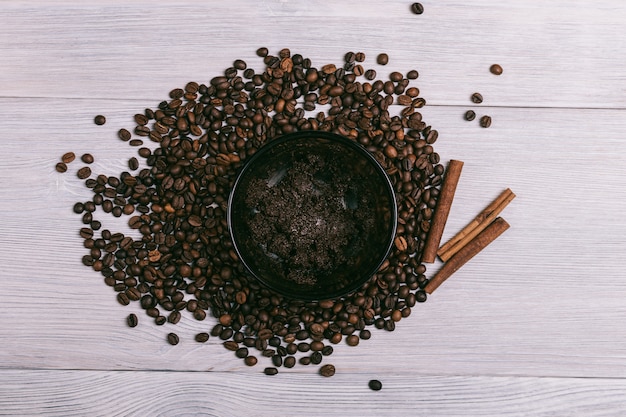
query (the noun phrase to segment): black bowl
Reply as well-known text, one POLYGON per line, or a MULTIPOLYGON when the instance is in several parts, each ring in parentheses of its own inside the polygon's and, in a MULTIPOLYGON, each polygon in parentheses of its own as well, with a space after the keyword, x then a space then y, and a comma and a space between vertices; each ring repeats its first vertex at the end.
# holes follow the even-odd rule
POLYGON ((393 243, 397 224, 397 206, 392 184, 384 170, 370 152, 357 143, 342 136, 326 132, 307 131, 288 134, 270 141, 248 160, 240 172, 230 195, 228 209, 228 223, 234 247, 242 263, 251 274, 268 287, 290 298, 301 300, 315 300, 336 298, 356 290, 375 274, 388 255, 393 243))

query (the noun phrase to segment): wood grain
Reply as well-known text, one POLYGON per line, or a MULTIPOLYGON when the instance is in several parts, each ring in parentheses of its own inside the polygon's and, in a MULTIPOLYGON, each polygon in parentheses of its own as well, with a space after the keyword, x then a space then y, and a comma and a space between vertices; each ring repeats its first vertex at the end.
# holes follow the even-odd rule
POLYGON ((262 374, 246 375, 212 372, 112 372, 90 371, 9 371, 0 371, 0 378, 7 383, 0 385, 0 415, 23 416, 39 415, 64 417, 89 415, 124 416, 163 416, 182 415, 205 416, 227 416, 246 414, 260 417, 282 415, 315 417, 332 415, 419 416, 554 416, 619 417, 626 411, 626 382, 622 379, 580 379, 453 376, 447 377, 422 375, 411 380, 390 375, 383 377, 373 373, 360 375, 338 374, 329 379, 308 375, 279 374, 270 380, 262 374), (380 378, 384 388, 377 392, 371 391, 366 384, 372 378, 380 378))
MULTIPOLYGON (((626 88, 624 27, 626 3, 616 0, 569 2, 424 1, 425 14, 414 16, 405 1, 302 2, 278 0, 198 3, 189 1, 31 1, 8 0, 0 3, 0 277, 4 297, 0 305, 0 415, 275 415, 286 408, 293 415, 472 415, 555 415, 622 416, 626 410, 626 301, 626 220, 626 140, 626 88), (80 217, 70 212, 74 202, 89 199, 88 191, 74 174, 83 163, 75 160, 66 174, 58 174, 53 167, 65 151, 94 154, 94 173, 119 174, 136 151, 115 137, 119 127, 132 127, 132 115, 165 100, 169 91, 192 80, 206 83, 239 57, 258 70, 262 62, 253 52, 262 45, 275 52, 286 46, 311 58, 315 66, 340 62, 347 50, 366 52, 365 67, 377 69, 380 79, 392 71, 420 70, 415 84, 429 104, 421 110, 427 123, 440 132, 435 148, 443 160, 458 159, 465 163, 442 241, 454 235, 507 186, 518 195, 505 211, 511 229, 459 271, 391 332, 379 331, 355 348, 337 344, 330 360, 339 371, 331 380, 318 377, 316 367, 297 367, 270 378, 259 374, 270 361, 248 368, 214 338, 201 346, 192 336, 211 327, 214 321, 197 322, 186 315, 178 326, 155 326, 135 304, 121 308, 98 274, 81 265, 80 217), (462 119, 469 108, 494 118, 489 130, 462 119), (131 311, 140 314, 140 326, 130 330, 123 321, 131 311), (380 378, 386 387, 378 393, 366 389, 369 378, 380 378), (181 344, 170 347, 164 340, 170 330, 180 334, 181 344), (378 52, 388 52, 391 61, 385 68, 374 62, 378 52), (468 97, 477 90, 486 100, 474 106, 468 97), (504 66, 499 78, 489 73, 492 62, 504 66), (105 126, 93 125, 95 114, 107 115, 105 126)), ((97 213, 105 228, 131 234, 124 221, 97 213)), ((432 276, 441 265, 436 262, 426 273, 432 276)))
POLYGON ((0 83, 5 97, 121 98, 159 99, 171 86, 219 73, 237 58, 246 58, 255 69, 263 64, 253 53, 258 47, 265 46, 276 52, 285 46, 310 57, 318 67, 330 62, 339 62, 347 50, 361 50, 369 56, 365 63, 383 74, 387 71, 419 69, 423 93, 429 103, 467 105, 471 94, 478 90, 485 98, 484 104, 501 106, 626 108, 626 73, 610 66, 626 60, 626 46, 620 34, 626 15, 626 4, 616 0, 570 3, 562 1, 527 1, 522 5, 482 0, 466 4, 462 2, 427 2, 425 15, 417 16, 410 12, 409 3, 399 0, 386 1, 383 8, 377 0, 329 3, 321 0, 302 2, 268 0, 251 5, 241 0, 218 5, 193 1, 165 2, 83 1, 79 7, 64 1, 23 3, 13 0, 3 2, 2 27, 0 34, 0 83), (374 62, 379 52, 388 52, 390 64, 383 68, 374 62), (489 73, 489 65, 498 62, 504 69, 504 76, 497 77, 489 73))

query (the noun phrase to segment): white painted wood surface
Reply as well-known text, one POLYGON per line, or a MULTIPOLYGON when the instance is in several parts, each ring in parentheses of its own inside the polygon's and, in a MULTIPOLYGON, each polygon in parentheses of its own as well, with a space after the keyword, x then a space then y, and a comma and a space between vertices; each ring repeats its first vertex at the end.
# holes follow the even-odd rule
MULTIPOLYGON (((412 15, 407 1, 309 2, 270 0, 261 2, 81 1, 0 1, 0 282, 4 296, 0 304, 0 415, 274 415, 449 416, 461 415, 622 416, 626 411, 626 129, 626 4, 618 0, 495 2, 424 1, 424 15, 412 15), (53 167, 64 151, 90 152, 96 157, 95 172, 118 174, 135 151, 115 138, 118 128, 131 126, 132 115, 165 99, 169 90, 192 80, 205 82, 241 57, 258 70, 262 61, 253 52, 261 45, 277 51, 284 46, 311 58, 316 66, 340 62, 346 50, 363 51, 380 76, 393 70, 419 69, 417 85, 428 102, 423 118, 441 133, 435 147, 443 159, 462 159, 465 165, 444 238, 452 236, 503 189, 509 186, 518 196, 502 214, 513 227, 455 275, 390 333, 379 331, 356 348, 340 345, 329 359, 338 369, 335 378, 319 378, 314 367, 297 366, 272 378, 259 374, 267 362, 248 369, 216 340, 198 346, 192 335, 211 326, 185 317, 178 326, 157 327, 142 319, 137 329, 126 328, 124 319, 139 306, 121 307, 99 275, 80 265, 83 249, 76 230, 82 225, 70 206, 89 195, 73 174, 81 163, 72 163, 68 174, 57 174, 53 167), (470 108, 494 118, 490 130, 462 120, 462 114, 470 108), (173 348, 163 339, 174 328, 182 342, 173 348), (366 382, 375 377, 384 383, 382 392, 369 391, 366 382), (498 78, 487 71, 490 63, 501 63, 505 73, 498 78), (374 64, 379 51, 391 55, 387 68, 374 64), (471 105, 468 96, 478 90, 485 98, 483 105, 471 105), (91 120, 95 114, 107 115, 107 125, 95 126, 91 120)), ((105 227, 122 228, 122 221, 105 223, 105 227)))

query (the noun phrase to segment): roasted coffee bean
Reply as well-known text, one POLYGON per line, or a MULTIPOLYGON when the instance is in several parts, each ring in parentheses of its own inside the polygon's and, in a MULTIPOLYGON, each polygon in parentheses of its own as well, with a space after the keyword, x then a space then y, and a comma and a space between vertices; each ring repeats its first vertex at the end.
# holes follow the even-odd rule
POLYGON ((389 58, 387 54, 386 53, 382 53, 377 56, 377 63, 380 65, 387 65, 389 61, 389 58))
POLYGON ((128 162, 128 166, 130 170, 137 170, 139 166, 139 164, 137 158, 133 157, 131 157, 128 162))
POLYGON ((208 341, 209 339, 209 334, 204 332, 196 334, 195 339, 196 341, 200 343, 204 343, 208 341))
POLYGON ((464 116, 465 120, 470 121, 474 120, 476 116, 475 112, 471 110, 467 110, 464 116))
POLYGON ((326 364, 321 367, 319 371, 321 376, 327 377, 331 377, 335 374, 336 370, 333 364, 326 364))
POLYGON ((406 77, 410 80, 417 79, 419 75, 418 71, 416 70, 412 70, 408 72, 406 77))
POLYGON ((490 66, 490 72, 495 75, 501 75, 503 72, 503 68, 498 64, 494 64, 490 66))
POLYGON ((68 152, 64 154, 63 154, 61 158, 61 162, 68 164, 74 161, 76 156, 74 152, 68 152))
POLYGON ((66 172, 68 168, 66 164, 62 162, 58 162, 55 167, 56 171, 60 173, 62 173, 66 172))
POLYGON ((123 129, 123 128, 118 131, 118 136, 121 140, 125 141, 129 141, 131 138, 131 134, 127 129, 123 129))
POLYGON ((248 366, 253 366, 257 364, 258 360, 255 356, 248 356, 244 359, 244 363, 248 366))
POLYGON ((275 375, 279 372, 278 371, 276 368, 272 367, 266 367, 264 370, 264 374, 270 376, 275 375))
POLYGON ((132 146, 139 146, 143 145, 143 141, 140 139, 133 139, 129 141, 129 145, 132 146))
POLYGON ((491 126, 492 120, 490 116, 486 115, 484 116, 482 116, 480 120, 480 126, 484 128, 488 128, 491 126))
POLYGON ((177 345, 179 342, 179 338, 177 334, 173 333, 169 333, 167 336, 167 340, 169 344, 173 345, 177 345))
POLYGON ((369 69, 365 71, 364 75, 367 80, 373 80, 375 79, 377 74, 375 70, 371 69, 369 69))
POLYGON ((94 119, 94 123, 97 125, 103 125, 106 123, 106 119, 105 116, 101 115, 96 115, 94 119))
POLYGON ((359 343, 359 337, 356 335, 352 334, 346 338, 346 343, 350 346, 357 346, 359 343))
POLYGON ((296 358, 293 356, 289 356, 284 359, 283 366, 287 368, 292 368, 295 366, 296 362, 296 358))
POLYGON ((77 173, 77 177, 80 179, 84 179, 88 178, 91 174, 91 168, 90 168, 86 166, 81 168, 80 168, 77 173))
POLYGON ((421 15, 424 11, 424 8, 422 4, 417 2, 416 2, 411 5, 411 11, 415 14, 421 15))
POLYGON ((137 316, 133 313, 132 313, 128 315, 127 320, 127 325, 132 328, 137 326, 138 324, 138 320, 137 316))
POLYGON ((481 94, 477 92, 475 93, 473 93, 471 97, 471 101, 474 103, 479 104, 483 102, 483 98, 481 94))
POLYGON ((371 390, 376 391, 378 391, 382 389, 382 384, 379 380, 373 379, 368 382, 368 386, 371 390))
POLYGON ((91 154, 87 153, 85 155, 84 153, 81 157, 82 162, 89 164, 93 163, 94 162, 94 158, 91 154))

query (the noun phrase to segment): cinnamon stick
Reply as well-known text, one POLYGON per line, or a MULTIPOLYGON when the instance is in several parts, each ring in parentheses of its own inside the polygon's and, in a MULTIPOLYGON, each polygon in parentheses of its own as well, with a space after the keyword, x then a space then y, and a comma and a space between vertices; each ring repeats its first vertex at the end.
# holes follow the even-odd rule
POLYGON ((466 226, 458 233, 442 246, 439 249, 437 253, 440 259, 444 262, 448 260, 464 246, 475 237, 491 223, 516 196, 508 187, 466 226))
POLYGON ((437 254, 437 250, 439 246, 451 207, 456 189, 459 181, 463 165, 463 161, 451 160, 448 165, 441 190, 430 227, 423 252, 422 258, 422 262, 431 263, 435 261, 437 254))
POLYGON ((511 226, 503 219, 499 217, 492 222, 488 226, 444 264, 441 268, 429 282, 424 289, 429 295, 455 272, 492 242, 511 226))

